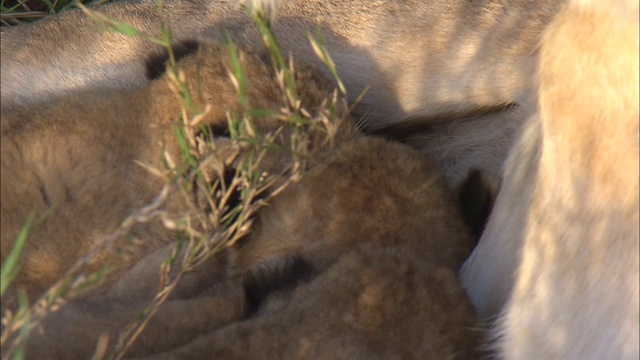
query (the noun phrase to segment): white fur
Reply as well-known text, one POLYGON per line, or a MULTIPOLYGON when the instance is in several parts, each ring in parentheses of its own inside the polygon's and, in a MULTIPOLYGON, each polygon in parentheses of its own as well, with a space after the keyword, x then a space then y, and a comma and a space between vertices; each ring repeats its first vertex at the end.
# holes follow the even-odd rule
POLYGON ((415 132, 406 137, 402 141, 416 148, 426 155, 435 159, 442 168, 446 169, 445 174, 449 183, 456 184, 463 180, 471 169, 480 168, 496 179, 501 179, 503 171, 503 165, 507 156, 522 125, 526 119, 526 115, 520 107, 514 107, 497 112, 481 116, 453 120, 430 125, 428 130, 415 132))

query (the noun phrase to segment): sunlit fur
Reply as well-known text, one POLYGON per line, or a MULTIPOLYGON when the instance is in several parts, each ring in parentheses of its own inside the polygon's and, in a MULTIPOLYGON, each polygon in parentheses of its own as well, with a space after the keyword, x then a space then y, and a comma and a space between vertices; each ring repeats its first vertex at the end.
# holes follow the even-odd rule
MULTIPOLYGON (((37 217, 47 214, 43 221, 32 228, 23 256, 20 272, 2 303, 3 308, 14 303, 17 287, 23 287, 32 300, 50 286, 78 260, 113 234, 124 219, 153 200, 160 193, 164 180, 148 171, 142 164, 163 170, 163 150, 177 163, 180 158, 174 127, 178 124, 181 106, 179 98, 169 87, 170 80, 165 76, 141 88, 124 91, 106 90, 71 95, 48 104, 13 112, 2 117, 0 242, 3 263, 31 212, 37 217)), ((198 105, 211 107, 203 119, 203 124, 223 125, 227 122, 226 112, 240 108, 236 91, 229 77, 230 57, 225 46, 213 44, 202 48, 197 54, 185 59, 180 66, 198 105)), ((122 254, 116 255, 108 251, 98 256, 90 265, 89 269, 98 269, 113 262, 126 267, 144 254, 175 238, 157 218, 136 224, 126 236, 119 236, 114 245, 122 254)), ((256 54, 244 53, 241 57, 248 81, 247 93, 251 99, 251 105, 261 109, 279 109, 282 101, 273 70, 256 54)), ((303 105, 311 109, 318 108, 323 100, 331 96, 331 88, 322 77, 301 65, 297 73, 303 105)), ((175 214, 189 210, 180 194, 172 194, 165 211, 175 214)), ((277 168, 286 156, 273 155, 263 166, 277 168)), ((258 124, 258 129, 273 128, 278 121, 271 119, 258 124)))
MULTIPOLYGON (((390 131, 397 127, 431 124, 486 114, 515 102, 520 106, 522 127, 504 165, 502 188, 484 236, 461 273, 466 289, 483 318, 496 321, 497 348, 505 358, 638 358, 638 120, 638 2, 633 0, 499 1, 399 1, 377 2, 364 1, 266 0, 274 14, 273 25, 284 50, 326 72, 309 47, 305 35, 322 29, 326 45, 350 94, 353 101, 368 84, 370 88, 356 109, 368 130, 390 131)), ((2 113, 37 104, 71 92, 97 88, 125 89, 145 85, 144 60, 157 51, 152 45, 98 30, 78 11, 35 24, 2 30, 2 113), (55 42, 62 28, 74 32, 66 43, 55 42)), ((261 38, 234 1, 200 2, 166 1, 168 22, 173 26, 176 38, 211 37, 223 40, 225 27, 236 40, 257 47, 261 38)), ((151 32, 159 27, 153 0, 103 6, 103 11, 151 32)), ((478 134, 477 141, 451 141, 451 150, 441 148, 438 141, 433 142, 436 155, 464 153, 461 147, 493 152, 482 120, 474 129, 470 121, 466 135, 478 134)), ((508 155, 504 153, 489 165, 493 170, 508 155)), ((487 158, 484 153, 463 161, 482 162, 487 158)), ((446 174, 455 179, 458 169, 446 174)))
MULTIPOLYGON (((464 197, 494 199, 451 190, 437 164, 408 146, 354 132, 352 122, 334 139, 335 145, 317 153, 303 179, 289 186, 258 214, 252 231, 244 240, 214 257, 195 272, 190 272, 149 324, 127 355, 132 356, 151 355, 155 358, 199 358, 206 356, 245 358, 361 358, 407 356, 417 358, 466 358, 478 353, 483 335, 471 304, 457 278, 457 271, 475 244, 465 214, 474 206, 464 197), (308 275, 288 274, 288 262, 292 257, 306 264, 308 275), (252 288, 272 290, 260 293, 258 302, 247 298, 252 288)), ((71 301, 46 317, 31 336, 26 351, 28 359, 84 358, 91 355, 101 334, 109 335, 109 350, 114 346, 119 331, 140 312, 153 297, 159 280, 158 269, 174 246, 154 243, 157 250, 136 258, 135 265, 98 290, 71 301)), ((125 131, 109 137, 121 144, 149 138, 149 162, 160 152, 151 147, 163 132, 153 129, 175 109, 166 89, 165 78, 119 98, 110 91, 85 98, 95 102, 74 112, 81 98, 71 98, 64 109, 68 118, 49 117, 49 125, 65 126, 70 133, 55 138, 61 146, 72 140, 73 128, 89 139, 105 135, 104 128, 122 127, 136 130, 128 121, 140 127, 141 132, 125 131), (95 110, 95 121, 107 124, 78 128, 73 114, 91 114, 88 109, 95 110), (122 120, 106 110, 127 108, 122 120), (135 99, 138 93, 147 94, 146 101, 135 99)), ((193 76, 199 68, 204 101, 216 107, 211 114, 237 106, 234 90, 230 86, 226 71, 228 53, 221 46, 205 45, 198 53, 181 60, 180 69, 193 76)), ((269 106, 279 91, 271 87, 270 67, 252 55, 242 55, 249 78, 256 82, 251 91, 251 102, 261 107, 269 106)), ((35 233, 56 241, 49 252, 54 255, 40 254, 43 260, 66 257, 70 263, 76 255, 68 249, 89 248, 87 232, 80 232, 73 238, 63 238, 51 230, 68 225, 54 214, 44 229, 35 233)), ((298 80, 309 105, 332 88, 310 72, 298 71, 298 80)), ((55 114, 47 109, 37 110, 28 118, 9 118, 4 124, 17 126, 9 135, 23 135, 22 130, 39 123, 37 116, 55 114)), ((113 162, 102 162, 95 172, 109 174, 125 164, 132 155, 113 151, 113 162)), ((63 181, 95 163, 80 162, 77 167, 50 177, 63 181)), ((86 206, 74 216, 91 230, 92 213, 86 206)), ((123 176, 120 180, 109 178, 119 188, 127 188, 135 178, 123 176)), ((36 255, 43 240, 36 236, 26 256, 36 255)), ((26 264, 27 274, 38 275, 39 268, 26 264)), ((260 126, 263 130, 275 129, 274 122, 268 121, 260 126)), ((155 234, 139 233, 140 241, 149 241, 155 234)), ((469 188, 484 192, 485 184, 473 184, 469 188)), ((58 147, 50 156, 69 156, 58 147)), ((29 285, 29 278, 17 278, 17 285, 29 285)), ((42 196, 37 186, 24 191, 42 196)), ((97 145, 94 151, 101 155, 109 151, 97 145)), ((68 202, 58 203, 60 209, 76 206, 68 202)), ((106 215, 117 220, 115 208, 106 215)), ((33 165, 48 165, 41 157, 33 165)), ((468 181, 481 181, 483 177, 469 177, 468 181)), ((141 171, 140 180, 151 178, 141 171)), ((103 178, 89 179, 102 185, 103 178)), ((473 211, 483 220, 487 214, 473 211)), ((25 140, 21 149, 31 149, 25 140)), ((14 207, 30 205, 6 203, 14 207)), ((205 121, 216 122, 215 115, 205 121)), ((129 208, 126 202, 117 209, 129 208)))

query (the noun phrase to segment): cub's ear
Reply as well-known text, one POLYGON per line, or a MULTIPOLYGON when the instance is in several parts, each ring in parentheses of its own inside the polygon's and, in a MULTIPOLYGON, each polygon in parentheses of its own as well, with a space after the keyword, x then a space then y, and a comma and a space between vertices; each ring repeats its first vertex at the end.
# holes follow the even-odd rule
POLYGON ((467 176, 458 186, 455 193, 465 222, 470 229, 474 238, 474 246, 476 245, 483 231, 494 204, 500 185, 499 180, 493 176, 483 171, 476 169, 471 169, 467 176))
MULTIPOLYGON (((145 60, 146 76, 148 80, 155 80, 161 77, 166 72, 166 65, 169 59, 168 50, 164 49, 150 56, 145 60)), ((176 61, 184 57, 194 53, 198 50, 199 44, 196 40, 184 40, 171 45, 176 61)))

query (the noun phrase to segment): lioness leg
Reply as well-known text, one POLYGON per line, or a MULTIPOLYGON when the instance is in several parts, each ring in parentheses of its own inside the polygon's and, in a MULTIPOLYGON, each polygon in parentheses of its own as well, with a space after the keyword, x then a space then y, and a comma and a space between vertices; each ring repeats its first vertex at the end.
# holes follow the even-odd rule
POLYGON ((509 359, 637 359, 639 355, 639 286, 638 131, 639 102, 638 77, 638 1, 583 1, 575 0, 552 23, 543 39, 539 69, 539 112, 530 122, 519 143, 529 150, 514 152, 509 160, 501 194, 487 229, 474 257, 467 264, 463 274, 473 298, 487 316, 495 314, 503 304, 501 298, 511 293, 497 330, 501 355, 509 359), (521 256, 510 261, 501 260, 513 252, 521 256), (488 252, 493 254, 493 264, 486 264, 488 252), (511 280, 509 274, 515 274, 515 287, 510 289, 511 280), (490 297, 497 288, 500 296, 490 297))

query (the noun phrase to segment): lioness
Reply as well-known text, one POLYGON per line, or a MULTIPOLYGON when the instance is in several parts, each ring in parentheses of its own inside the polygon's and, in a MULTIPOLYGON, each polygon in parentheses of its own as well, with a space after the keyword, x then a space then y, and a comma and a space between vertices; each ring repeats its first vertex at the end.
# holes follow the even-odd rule
MULTIPOLYGON (((475 306, 484 317, 492 319, 504 312, 496 330, 502 355, 511 358, 638 358, 638 141, 638 1, 627 0, 605 1, 591 0, 545 1, 492 1, 380 2, 350 1, 337 4, 308 0, 292 0, 276 4, 274 25, 285 47, 311 64, 315 61, 301 33, 322 28, 329 50, 353 98, 366 85, 372 86, 359 108, 371 130, 395 124, 412 124, 484 111, 517 102, 528 119, 505 167, 502 192, 479 246, 461 274, 475 306)), ((88 23, 77 11, 38 24, 2 31, 2 103, 7 111, 37 103, 82 87, 132 87, 145 83, 143 60, 155 51, 150 45, 77 25, 88 23), (52 48, 48 35, 70 27, 78 33, 66 44, 52 48)), ((258 39, 244 15, 228 2, 169 2, 181 20, 187 12, 194 22, 170 20, 178 37, 220 36, 225 28, 248 44, 258 39)), ((153 3, 111 4, 102 10, 151 31, 159 19, 153 15, 153 3)))
MULTIPOLYGON (((515 102, 520 91, 531 88, 530 74, 535 70, 535 49, 544 28, 562 5, 562 1, 491 0, 479 3, 466 0, 410 1, 386 1, 371 5, 369 1, 345 1, 333 3, 317 0, 272 1, 278 6, 272 24, 285 52, 291 51, 299 60, 312 65, 331 76, 310 48, 306 35, 322 31, 324 41, 353 101, 366 86, 370 87, 360 106, 361 113, 367 113, 367 126, 373 129, 414 120, 439 119, 443 116, 484 110, 515 102)), ((145 60, 157 52, 160 47, 140 39, 107 32, 80 11, 71 11, 36 23, 5 29, 1 32, 2 112, 52 99, 66 93, 94 88, 131 88, 147 82, 145 60), (56 43, 57 32, 73 29, 72 41, 56 43), (43 44, 57 44, 48 49, 43 44)), ((253 22, 238 5, 238 0, 206 1, 164 1, 163 21, 170 26, 176 42, 208 37, 224 41, 227 32, 238 42, 261 46, 262 39, 253 22)), ((132 25, 147 33, 158 35, 161 21, 155 0, 143 0, 134 2, 119 2, 99 7, 100 12, 132 25)))
POLYGON ((529 100, 536 108, 507 160, 501 191, 492 215, 478 247, 462 271, 463 280, 472 298, 483 315, 494 315, 503 307, 496 329, 501 357, 512 359, 634 359, 640 357, 639 200, 639 127, 639 34, 637 1, 577 1, 570 2, 549 26, 542 41, 536 80, 538 84, 537 98, 529 100))

